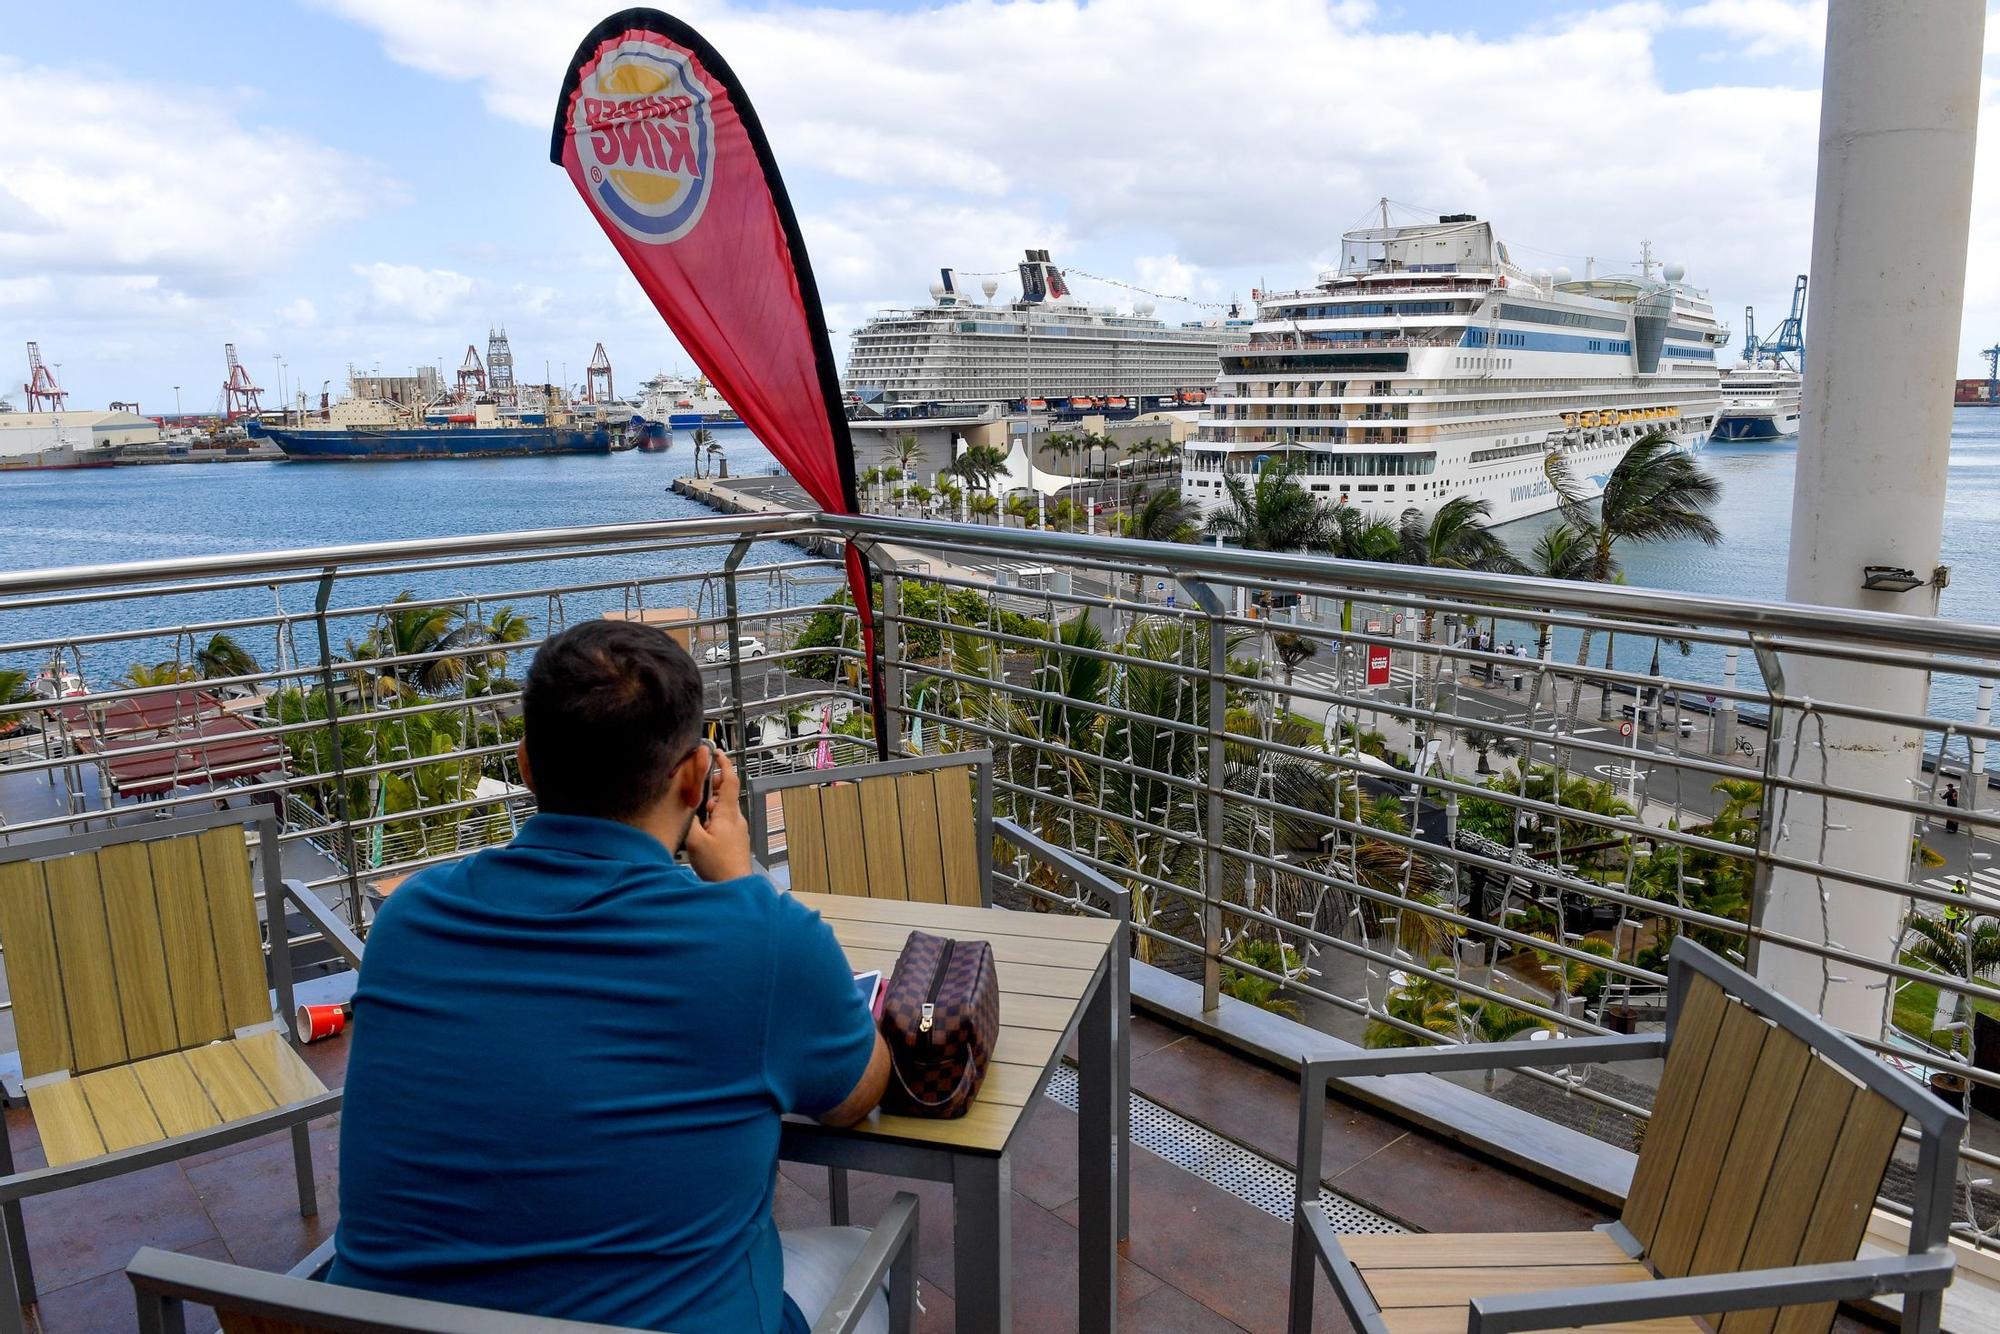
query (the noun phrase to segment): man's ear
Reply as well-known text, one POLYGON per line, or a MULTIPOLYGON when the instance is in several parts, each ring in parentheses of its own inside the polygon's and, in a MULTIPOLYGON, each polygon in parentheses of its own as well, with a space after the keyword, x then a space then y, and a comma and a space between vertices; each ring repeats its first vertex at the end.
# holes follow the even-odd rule
POLYGON ((535 782, 530 766, 528 749, 524 738, 517 742, 516 755, 517 762, 523 785, 527 787, 532 794, 535 790, 535 782))
POLYGON ((702 789, 711 760, 711 754, 706 744, 697 744, 677 769, 672 780, 672 789, 682 805, 691 810, 701 805, 702 789))

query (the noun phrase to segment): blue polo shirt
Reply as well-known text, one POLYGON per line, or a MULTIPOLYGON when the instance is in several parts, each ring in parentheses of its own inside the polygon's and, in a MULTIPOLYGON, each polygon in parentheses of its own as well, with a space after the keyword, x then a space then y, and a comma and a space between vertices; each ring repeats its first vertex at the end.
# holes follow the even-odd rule
POLYGON ((832 930, 811 910, 761 877, 705 883, 648 834, 612 821, 538 813, 509 844, 412 877, 385 903, 369 938, 355 1002, 341 1124, 340 1219, 332 1282, 450 1302, 685 1334, 806 1331, 782 1289, 782 1256, 772 1214, 781 1113, 821 1114, 838 1105, 865 1074, 875 1031, 832 930))

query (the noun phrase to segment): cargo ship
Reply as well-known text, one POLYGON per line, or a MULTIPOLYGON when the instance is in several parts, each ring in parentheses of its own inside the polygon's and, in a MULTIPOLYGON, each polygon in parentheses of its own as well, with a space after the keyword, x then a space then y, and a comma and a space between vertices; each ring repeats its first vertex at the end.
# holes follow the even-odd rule
POLYGON ((320 419, 292 425, 274 425, 255 418, 247 424, 251 438, 272 440, 291 461, 392 461, 517 457, 569 454, 605 454, 639 444, 632 434, 605 422, 567 419, 566 415, 507 409, 487 397, 449 409, 427 412, 419 422, 399 405, 382 399, 347 399, 327 410, 320 419))

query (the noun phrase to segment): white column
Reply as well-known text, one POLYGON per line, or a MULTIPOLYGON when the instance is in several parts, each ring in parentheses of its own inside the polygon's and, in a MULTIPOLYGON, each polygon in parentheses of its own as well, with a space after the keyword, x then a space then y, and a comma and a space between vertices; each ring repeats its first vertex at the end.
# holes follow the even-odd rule
MULTIPOLYGON (((1862 590, 1863 565, 1901 565, 1927 578, 1937 566, 1964 286, 1985 15, 1983 0, 1844 0, 1829 7, 1811 269, 1812 356, 1807 359, 1787 584, 1789 601, 1918 614, 1936 612, 1936 594, 1929 586, 1904 594, 1862 590)), ((1788 710, 1778 767, 1846 792, 1907 797, 1920 767, 1922 733, 1915 728, 1827 720, 1822 749, 1817 723, 1788 710)), ((1908 875, 1912 817, 1857 802, 1821 802, 1793 794, 1775 841, 1780 852, 1804 859, 1823 855, 1835 866, 1897 880, 1908 875)), ((1890 896, 1833 884, 1822 892, 1810 875, 1774 873, 1762 921, 1773 931, 1887 960, 1904 903, 1890 896)), ((1842 1027, 1875 1033, 1884 1014, 1879 975, 1766 943, 1759 951, 1758 973, 1782 992, 1842 1027)), ((1916 715, 1925 708, 1927 673, 1786 655, 1787 696, 1836 700, 1916 715)))

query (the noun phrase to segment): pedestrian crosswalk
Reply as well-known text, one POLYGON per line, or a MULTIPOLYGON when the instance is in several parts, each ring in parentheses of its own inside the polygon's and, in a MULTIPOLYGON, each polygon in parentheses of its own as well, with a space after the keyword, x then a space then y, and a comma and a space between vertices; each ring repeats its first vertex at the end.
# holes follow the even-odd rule
MULTIPOLYGON (((1295 685, 1307 686, 1331 692, 1340 689, 1343 684, 1331 666, 1315 670, 1302 666, 1295 670, 1292 678, 1295 685)), ((1407 687, 1415 682, 1415 674, 1410 668, 1402 666, 1392 666, 1390 673, 1390 684, 1407 687)), ((1350 672, 1344 684, 1347 692, 1353 692, 1360 688, 1356 672, 1350 672)))
POLYGON ((1955 892, 1962 882, 1976 896, 2000 903, 2000 867, 1982 866, 1967 872, 1950 873, 1929 877, 1922 882, 1925 886, 1945 892, 1955 892))

